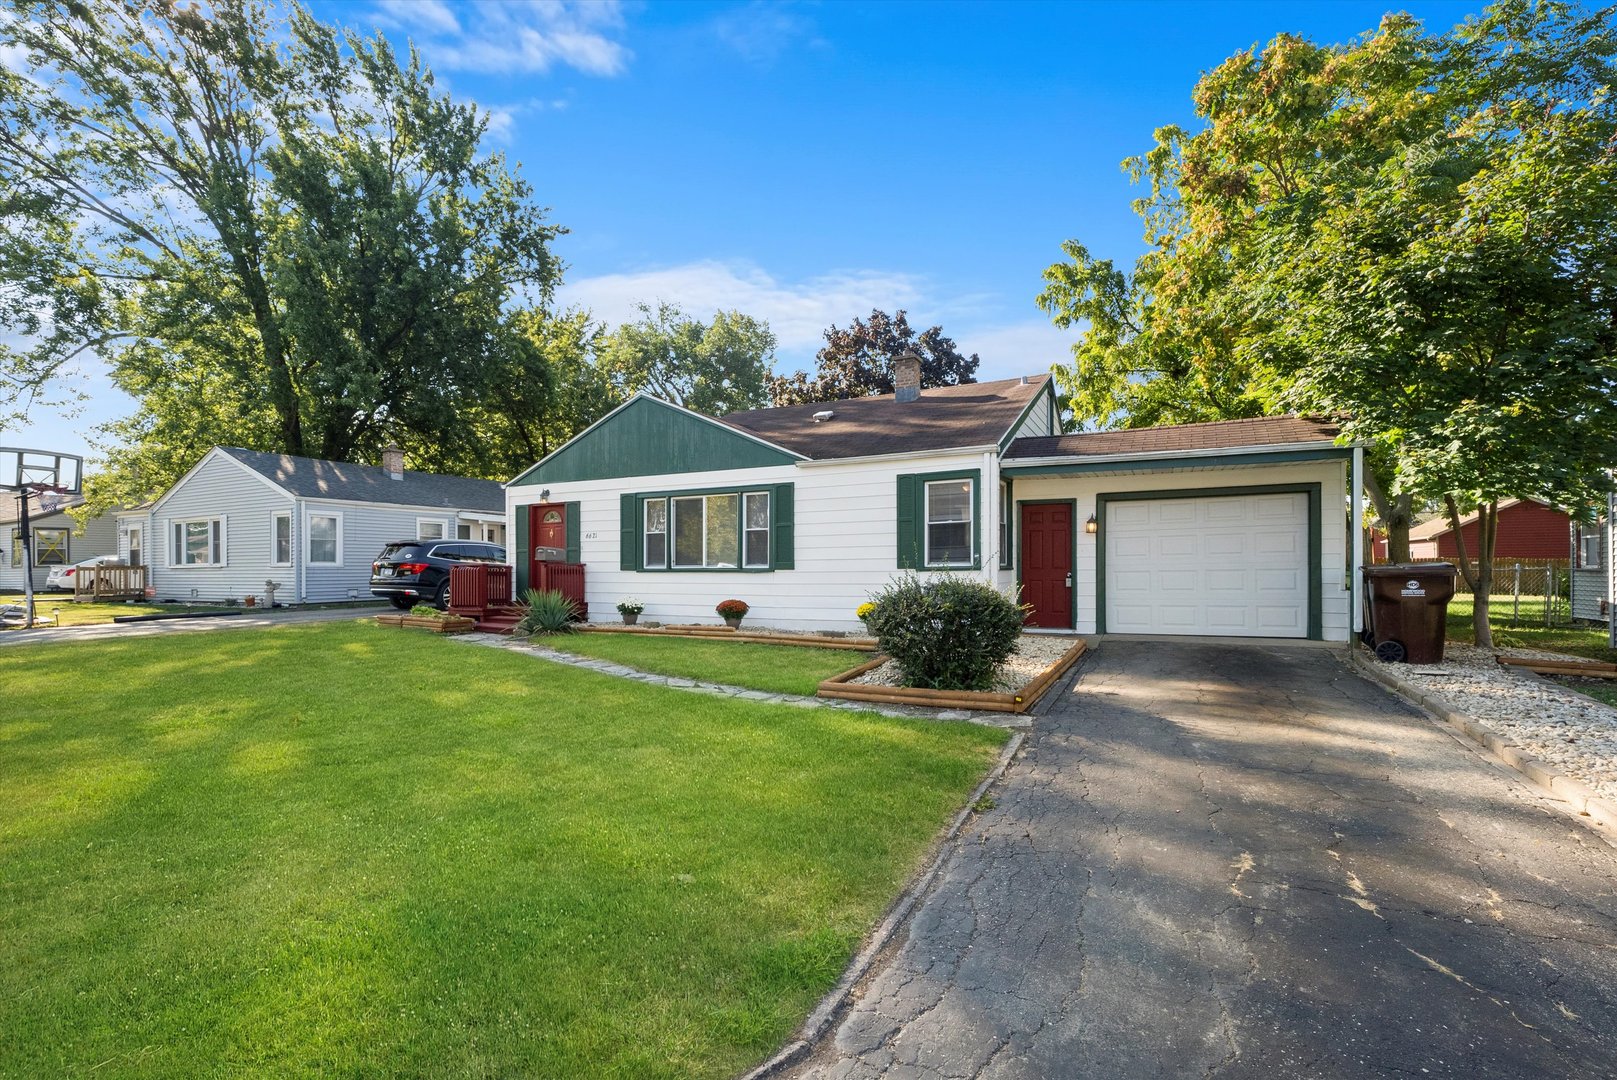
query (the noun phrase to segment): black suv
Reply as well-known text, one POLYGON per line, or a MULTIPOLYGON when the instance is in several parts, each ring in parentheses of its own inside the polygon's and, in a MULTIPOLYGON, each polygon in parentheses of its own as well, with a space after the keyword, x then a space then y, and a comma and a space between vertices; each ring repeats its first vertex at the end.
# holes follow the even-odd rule
POLYGON ((441 611, 449 606, 450 571, 453 566, 473 563, 502 563, 506 561, 504 548, 491 543, 459 540, 412 540, 389 543, 372 565, 371 589, 372 595, 389 600, 397 609, 406 610, 419 603, 431 603, 441 611))

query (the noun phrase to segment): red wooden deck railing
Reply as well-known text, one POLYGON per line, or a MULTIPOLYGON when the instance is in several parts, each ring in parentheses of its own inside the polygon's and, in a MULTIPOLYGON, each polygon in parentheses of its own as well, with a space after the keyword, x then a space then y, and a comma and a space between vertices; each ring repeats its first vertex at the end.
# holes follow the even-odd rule
MULTIPOLYGON (((449 611, 478 620, 479 628, 508 633, 520 612, 515 605, 520 601, 514 595, 513 567, 501 564, 473 564, 451 568, 449 611)), ((585 600, 585 568, 583 564, 538 561, 530 587, 542 591, 558 590, 576 604, 580 619, 588 618, 585 600)))

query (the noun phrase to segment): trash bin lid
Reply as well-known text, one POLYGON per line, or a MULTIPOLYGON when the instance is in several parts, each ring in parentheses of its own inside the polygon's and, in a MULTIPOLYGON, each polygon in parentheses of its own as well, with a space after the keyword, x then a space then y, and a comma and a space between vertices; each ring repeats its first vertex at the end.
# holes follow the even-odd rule
POLYGON ((1453 578, 1458 572, 1453 564, 1445 562, 1426 563, 1384 564, 1368 565, 1362 566, 1362 572, 1365 577, 1413 577, 1432 576, 1453 578))

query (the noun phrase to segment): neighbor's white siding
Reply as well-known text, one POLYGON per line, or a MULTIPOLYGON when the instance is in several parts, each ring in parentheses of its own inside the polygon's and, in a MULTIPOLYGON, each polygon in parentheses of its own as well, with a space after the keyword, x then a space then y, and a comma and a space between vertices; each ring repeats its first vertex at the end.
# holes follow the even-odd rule
MULTIPOLYGON (((549 487, 551 503, 579 502, 581 558, 586 566, 586 597, 593 621, 616 621, 616 602, 629 596, 645 603, 644 621, 717 623, 714 605, 725 598, 738 598, 751 605, 748 622, 781 628, 862 631, 854 610, 897 575, 897 477, 901 474, 983 469, 982 521, 978 535, 986 566, 994 566, 994 454, 971 453, 837 464, 793 465, 508 488, 507 536, 515 536, 516 506, 539 502, 542 487, 549 487), (788 482, 794 484, 795 569, 766 572, 712 571, 624 571, 620 569, 620 496, 625 493, 733 487, 737 490, 788 482)), ((994 578, 994 570, 961 572, 994 578)), ((525 558, 527 553, 512 551, 512 559, 525 558)))
POLYGON ((299 559, 307 553, 308 522, 311 515, 336 514, 341 516, 341 566, 304 564, 302 600, 309 602, 329 602, 351 599, 371 599, 369 586, 372 563, 388 543, 417 538, 419 519, 443 523, 446 540, 453 542, 457 511, 407 507, 396 508, 367 504, 327 502, 300 499, 300 512, 296 528, 299 559))
POLYGON ((1321 593, 1322 633, 1325 640, 1348 641, 1350 634, 1349 542, 1347 526, 1347 463, 1313 462, 1270 466, 1161 471, 1065 477, 1017 477, 1012 497, 1017 503, 1064 499, 1077 500, 1074 516, 1076 553, 1074 581, 1078 633, 1096 632, 1096 537, 1083 531, 1083 522, 1096 512, 1098 493, 1310 483, 1321 483, 1321 593))
MULTIPOLYGON (((77 521, 66 512, 31 516, 30 529, 68 529, 67 562, 71 564, 97 556, 117 553, 117 524, 115 515, 109 513, 90 519, 81 534, 77 521)), ((0 592, 20 591, 25 583, 23 567, 12 565, 15 540, 12 535, 19 523, 13 521, 0 524, 0 592)), ((44 588, 51 566, 35 566, 32 576, 36 591, 44 588)))
POLYGON ((292 569, 271 566, 271 513, 292 510, 292 500, 222 454, 214 454, 162 499, 149 516, 147 547, 148 582, 159 601, 240 601, 248 595, 263 597, 266 579, 277 580, 285 590, 278 595, 283 602, 291 599, 292 569), (174 566, 172 524, 178 520, 224 517, 224 566, 174 566))
MULTIPOLYGON (((1574 545, 1570 553, 1570 598, 1571 614, 1574 619, 1605 623, 1609 616, 1606 593, 1610 558, 1610 526, 1603 519, 1595 527, 1600 539, 1599 560, 1597 567, 1579 567, 1578 552, 1574 545)), ((1496 577, 1501 572, 1496 568, 1496 577)))

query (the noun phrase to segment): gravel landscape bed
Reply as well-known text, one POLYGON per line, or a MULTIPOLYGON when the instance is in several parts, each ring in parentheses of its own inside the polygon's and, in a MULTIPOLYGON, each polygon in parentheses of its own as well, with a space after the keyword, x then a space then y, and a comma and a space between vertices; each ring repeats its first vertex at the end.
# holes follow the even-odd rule
MULTIPOLYGON (((1617 710, 1559 683, 1498 664, 1493 650, 1449 643, 1444 664, 1433 666, 1411 665, 1400 672, 1455 711, 1473 717, 1528 754, 1582 782, 1606 799, 1617 800, 1617 710)), ((1502 655, 1541 659, 1579 659, 1560 654, 1528 649, 1502 649, 1502 655)))
MULTIPOLYGON (((991 693, 1015 693, 1052 665, 1076 643, 1075 638, 1065 636, 1035 635, 1023 635, 1019 638, 1016 652, 997 670, 991 693)), ((882 686, 902 686, 901 673, 896 662, 890 660, 885 664, 849 681, 855 684, 882 686)))

